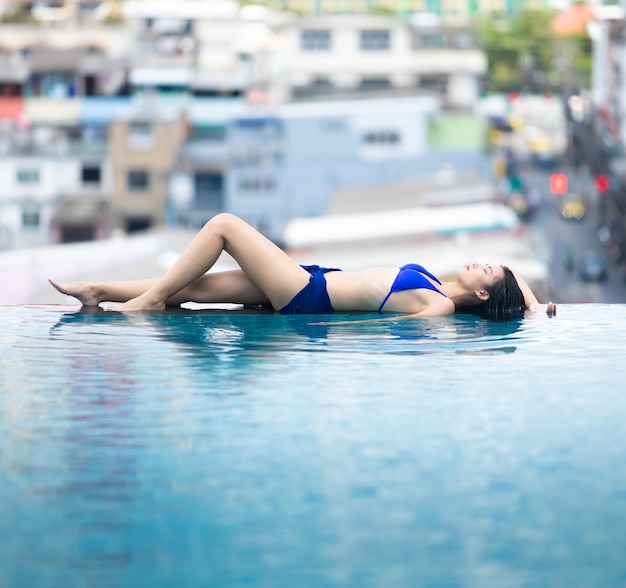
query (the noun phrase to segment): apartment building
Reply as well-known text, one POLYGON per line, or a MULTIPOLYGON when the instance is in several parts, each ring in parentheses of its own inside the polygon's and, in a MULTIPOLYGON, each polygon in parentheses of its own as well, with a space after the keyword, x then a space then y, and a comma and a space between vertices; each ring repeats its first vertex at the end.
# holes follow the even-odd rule
POLYGON ((165 108, 161 105, 140 101, 112 121, 109 127, 108 147, 113 173, 110 201, 115 225, 127 232, 134 232, 165 224, 170 175, 183 142, 187 139, 188 127, 185 114, 177 107, 165 108))
POLYGON ((198 228, 217 213, 230 209, 228 178, 234 154, 231 146, 229 129, 232 121, 249 110, 249 106, 242 100, 207 98, 197 98, 190 102, 185 111, 188 124, 187 140, 182 144, 172 170, 169 189, 168 212, 168 222, 198 228))
POLYGON ((3 248, 48 241, 62 242, 107 235, 114 227, 134 232, 169 222, 197 227, 222 209, 234 212, 277 239, 289 218, 322 214, 338 189, 367 183, 384 184, 453 165, 460 170, 483 165, 480 150, 436 150, 428 140, 429 127, 442 106, 471 113, 477 94, 477 84, 485 69, 484 55, 471 44, 460 29, 451 32, 431 20, 405 20, 379 15, 327 15, 298 18, 224 0, 199 1, 129 0, 121 5, 124 18, 106 27, 94 16, 83 24, 70 20, 50 26, 1 25, 0 56, 9 65, 0 72, 0 117, 6 136, 60 136, 68 146, 49 154, 48 149, 60 142, 40 139, 28 156, 6 140, 2 165, 9 176, 17 179, 0 190, 0 224, 7 236, 3 248), (32 227, 35 207, 39 211, 37 237, 32 227), (333 100, 316 104, 307 99, 320 96, 333 100), (49 49, 48 69, 40 68, 49 49))
POLYGON ((4 179, 0 186, 0 249, 7 249, 102 238, 108 234, 110 227, 107 203, 111 187, 111 167, 107 152, 107 138, 75 125, 67 128, 44 126, 31 128, 0 127, 0 176, 4 179))
POLYGON ((199 97, 234 97, 244 95, 254 83, 252 66, 255 53, 266 41, 271 32, 265 21, 266 11, 255 11, 253 7, 242 7, 234 0, 214 0, 201 2, 197 0, 129 0, 124 6, 124 17, 134 42, 134 50, 129 56, 129 83, 134 93, 150 91, 175 95, 187 95, 199 97))
POLYGON ((445 106, 469 109, 475 108, 479 96, 480 82, 488 70, 484 52, 473 44, 472 37, 463 30, 445 28, 438 19, 419 14, 411 19, 399 19, 391 16, 338 14, 286 18, 274 28, 278 40, 265 52, 263 66, 259 65, 259 77, 274 101, 283 101, 342 93, 395 92, 433 92, 441 97, 445 106))
POLYGON ((130 39, 127 28, 120 26, 106 26, 96 23, 76 25, 70 24, 53 27, 18 24, 1 24, 0 45, 0 97, 32 97, 65 98, 81 96, 116 95, 123 92, 126 79, 126 57, 131 50, 130 39))
POLYGON ((445 132, 447 114, 441 112, 438 100, 432 96, 353 99, 268 105, 197 103, 187 113, 190 129, 189 139, 182 145, 171 178, 168 207, 169 218, 173 222, 199 227, 214 214, 223 210, 239 215, 276 241, 281 241, 285 225, 294 217, 313 217, 326 213, 335 195, 342 190, 367 186, 379 186, 382 200, 387 186, 420 177, 432 177, 444 174, 489 173, 488 156, 481 151, 482 130, 479 119, 467 115, 465 121, 449 121, 457 130, 460 124, 467 125, 463 137, 474 136, 474 143, 461 145, 445 132))

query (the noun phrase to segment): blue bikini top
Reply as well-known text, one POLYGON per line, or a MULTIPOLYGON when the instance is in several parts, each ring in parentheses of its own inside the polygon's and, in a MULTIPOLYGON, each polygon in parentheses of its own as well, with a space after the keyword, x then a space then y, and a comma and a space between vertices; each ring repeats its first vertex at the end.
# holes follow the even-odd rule
POLYGON ((384 306, 392 293, 410 289, 428 289, 439 293, 445 296, 428 278, 430 278, 438 284, 441 284, 440 280, 426 270, 421 265, 415 264, 406 264, 401 267, 393 283, 389 292, 384 299, 379 307, 378 312, 382 312, 384 306))

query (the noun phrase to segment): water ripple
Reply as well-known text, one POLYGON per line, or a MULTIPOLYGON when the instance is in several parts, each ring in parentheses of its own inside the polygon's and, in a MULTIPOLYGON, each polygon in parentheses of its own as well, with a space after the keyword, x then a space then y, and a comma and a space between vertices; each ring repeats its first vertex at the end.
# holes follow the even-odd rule
POLYGON ((52 307, 0 307, 0 529, 0 584, 15 586, 255 586, 262 588, 289 586, 369 587, 426 585, 453 586, 619 586, 624 576, 626 485, 624 421, 626 367, 623 357, 626 305, 563 305, 556 319, 534 314, 510 323, 490 323, 465 316, 350 324, 344 321, 378 317, 373 315, 317 317, 239 312, 171 312, 128 317, 113 313, 52 307))

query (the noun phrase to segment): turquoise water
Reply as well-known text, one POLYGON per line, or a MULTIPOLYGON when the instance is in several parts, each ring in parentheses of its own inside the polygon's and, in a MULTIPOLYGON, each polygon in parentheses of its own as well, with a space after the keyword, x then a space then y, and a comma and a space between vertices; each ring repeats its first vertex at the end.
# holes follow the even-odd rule
MULTIPOLYGON (((106 312, 86 313, 63 307, 0 307, 0 586, 5 587, 368 587, 609 587, 626 585, 626 382, 625 305, 562 305, 556 318, 537 315, 502 325, 463 317, 352 325, 318 325, 319 317, 203 311, 128 317, 106 312)), ((354 317, 332 316, 330 322, 354 317)))

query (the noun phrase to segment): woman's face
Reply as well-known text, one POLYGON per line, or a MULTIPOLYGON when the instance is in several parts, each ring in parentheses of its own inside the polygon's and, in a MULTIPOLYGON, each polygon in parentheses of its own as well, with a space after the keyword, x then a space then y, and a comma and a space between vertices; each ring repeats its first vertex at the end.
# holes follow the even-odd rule
POLYGON ((504 279, 504 271, 502 267, 498 265, 472 263, 459 269, 457 273, 457 281, 468 289, 468 291, 485 291, 497 281, 504 279))

